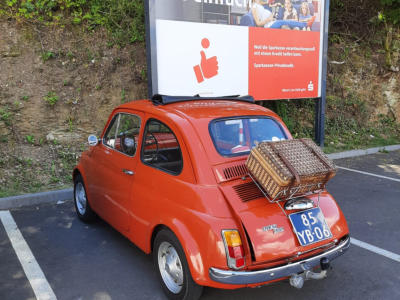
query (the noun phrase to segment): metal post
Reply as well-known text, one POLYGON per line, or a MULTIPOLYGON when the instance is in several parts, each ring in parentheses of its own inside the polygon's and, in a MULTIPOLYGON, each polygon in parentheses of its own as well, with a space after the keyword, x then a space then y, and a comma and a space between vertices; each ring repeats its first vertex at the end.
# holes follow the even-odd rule
POLYGON ((325 0, 324 21, 323 28, 324 32, 323 41, 323 47, 322 70, 322 79, 321 94, 321 98, 316 99, 315 114, 315 138, 317 143, 322 147, 324 147, 325 133, 325 121, 326 99, 326 93, 327 71, 327 59, 328 42, 329 20, 329 6, 330 2, 329 0, 325 0))
POLYGON ((315 123, 314 127, 315 131, 315 137, 316 143, 321 146, 319 147, 324 147, 324 134, 325 108, 325 98, 322 96, 321 98, 317 98, 315 104, 315 123))
POLYGON ((153 95, 158 89, 156 80, 157 76, 157 69, 153 66, 157 66, 156 53, 155 20, 156 9, 155 0, 145 0, 145 14, 146 36, 146 45, 147 67, 148 93, 150 100, 153 95))

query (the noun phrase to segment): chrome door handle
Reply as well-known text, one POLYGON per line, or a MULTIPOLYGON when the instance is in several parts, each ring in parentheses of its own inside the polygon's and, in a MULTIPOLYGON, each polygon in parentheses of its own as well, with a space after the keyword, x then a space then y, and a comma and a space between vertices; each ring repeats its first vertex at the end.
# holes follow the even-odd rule
POLYGON ((127 174, 128 175, 134 175, 134 172, 130 170, 124 169, 122 169, 123 173, 127 174))

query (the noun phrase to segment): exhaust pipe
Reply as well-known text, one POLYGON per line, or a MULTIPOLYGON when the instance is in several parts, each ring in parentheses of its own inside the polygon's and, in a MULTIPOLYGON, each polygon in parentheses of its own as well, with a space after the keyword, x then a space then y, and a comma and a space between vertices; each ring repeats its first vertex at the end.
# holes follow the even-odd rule
POLYGON ((311 271, 307 271, 304 273, 305 275, 306 280, 311 279, 317 280, 324 279, 327 275, 327 270, 324 270, 319 273, 316 273, 311 271))
POLYGON ((290 285, 298 289, 300 289, 303 287, 305 280, 313 279, 316 280, 324 279, 327 275, 327 271, 330 267, 330 263, 329 259, 325 258, 322 258, 320 262, 321 268, 321 272, 319 273, 313 272, 309 270, 307 270, 304 272, 300 274, 295 274, 290 277, 289 281, 290 285))

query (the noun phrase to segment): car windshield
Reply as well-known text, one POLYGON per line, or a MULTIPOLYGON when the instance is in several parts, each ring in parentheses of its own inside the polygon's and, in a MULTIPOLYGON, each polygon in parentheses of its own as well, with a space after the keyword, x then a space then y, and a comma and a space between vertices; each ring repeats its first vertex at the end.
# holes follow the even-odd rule
POLYGON ((232 156, 243 155, 247 153, 260 142, 269 141, 278 141, 288 139, 281 126, 276 121, 271 118, 265 117, 239 117, 241 118, 236 118, 213 120, 210 124, 210 133, 217 151, 224 156, 232 156))

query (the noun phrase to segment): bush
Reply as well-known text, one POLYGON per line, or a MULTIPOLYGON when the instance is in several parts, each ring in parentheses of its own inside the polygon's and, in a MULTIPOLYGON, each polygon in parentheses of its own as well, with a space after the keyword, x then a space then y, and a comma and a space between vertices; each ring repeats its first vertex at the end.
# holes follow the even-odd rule
POLYGON ((395 25, 400 23, 400 0, 380 0, 381 8, 382 11, 380 15, 382 18, 386 18, 386 21, 391 23, 395 25))
POLYGON ((15 18, 18 20, 29 20, 43 23, 49 25, 71 25, 84 24, 90 31, 98 26, 103 26, 107 28, 115 42, 123 45, 124 44, 144 41, 144 34, 145 30, 144 21, 144 1, 133 0, 6 0, 2 0, 0 4, 0 16, 4 15, 15 18))
POLYGON ((90 9, 83 17, 83 19, 88 21, 89 25, 93 27, 97 25, 103 25, 111 32, 114 39, 119 43, 131 43, 139 41, 144 41, 145 24, 144 15, 144 1, 120 0, 90 0, 90 9))
POLYGON ((400 0, 354 0, 350 1, 344 0, 330 0, 330 27, 335 30, 330 30, 330 34, 340 34, 353 37, 357 40, 367 38, 374 34, 377 29, 376 25, 380 23, 386 22, 392 25, 399 27, 400 23, 400 0))
POLYGON ((51 91, 49 92, 48 92, 46 96, 43 97, 43 100, 49 104, 51 106, 53 106, 58 102, 59 98, 56 94, 55 92, 51 91))

